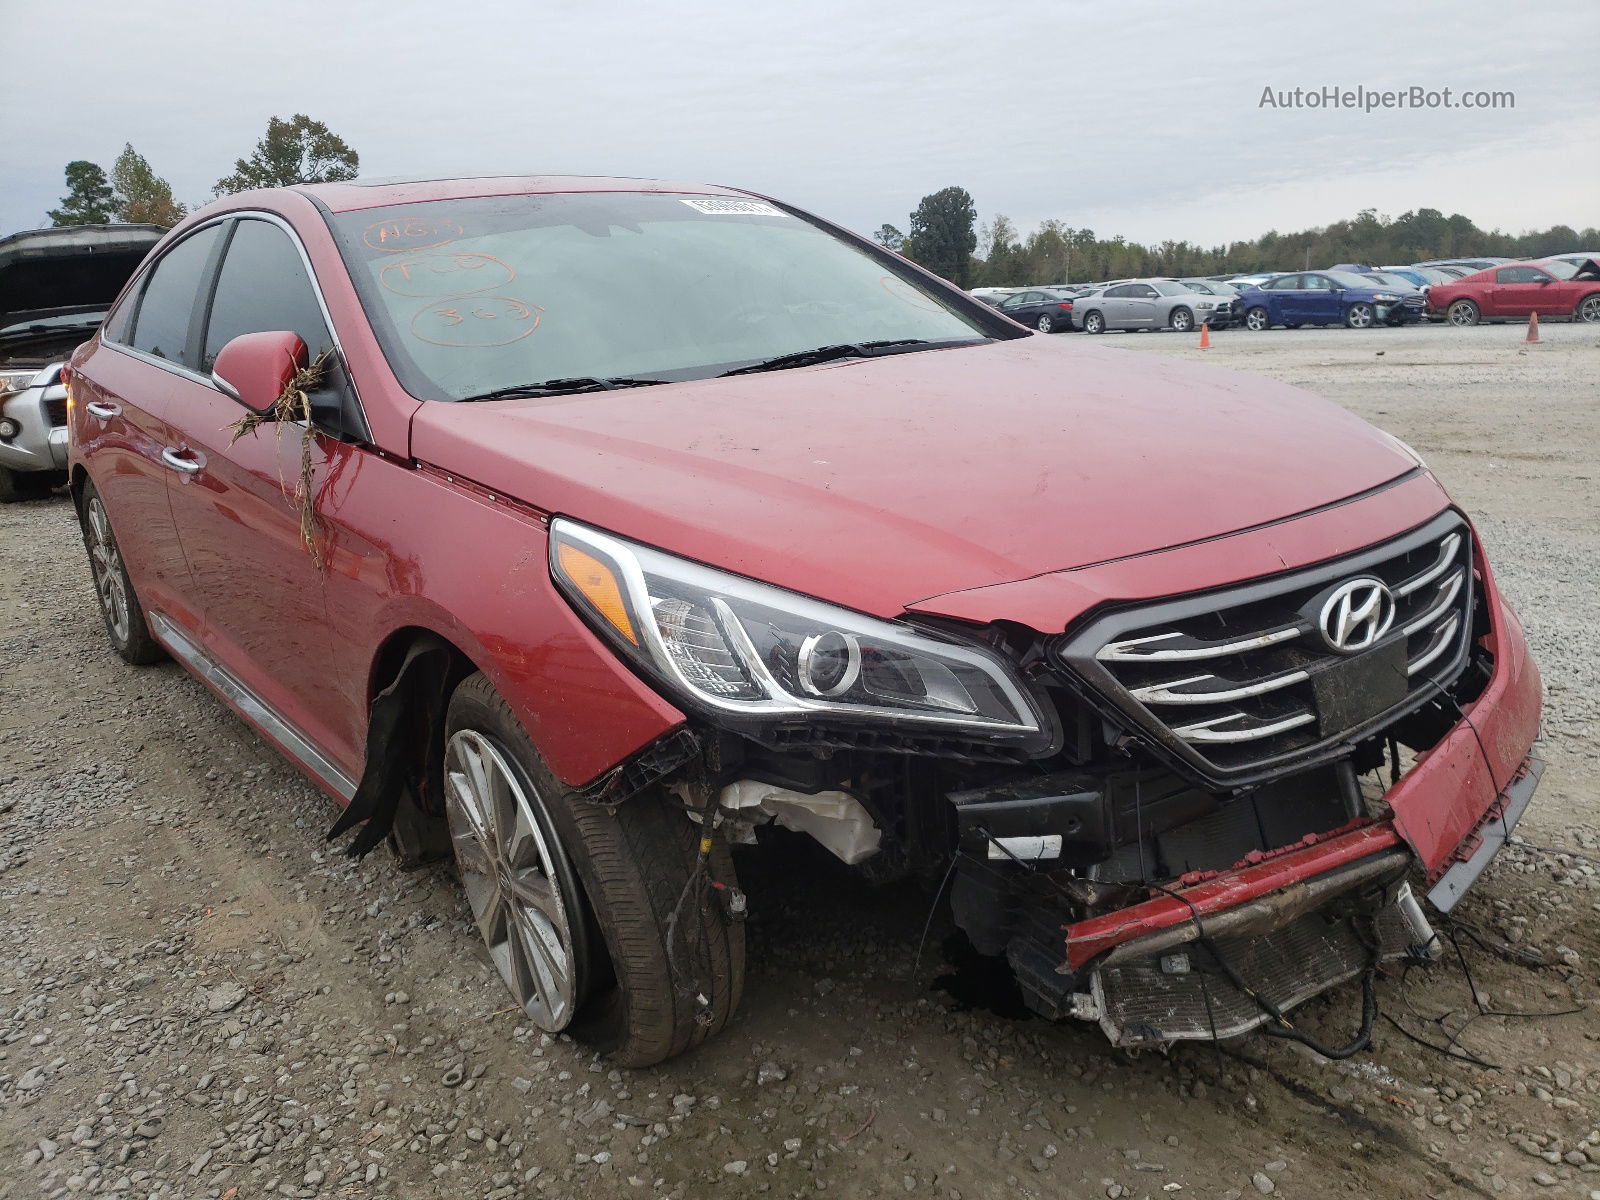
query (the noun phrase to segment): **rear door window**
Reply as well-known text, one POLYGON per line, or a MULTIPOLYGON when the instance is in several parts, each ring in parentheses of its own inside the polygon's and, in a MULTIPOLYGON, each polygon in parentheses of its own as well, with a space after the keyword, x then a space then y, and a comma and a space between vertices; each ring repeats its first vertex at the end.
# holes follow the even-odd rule
POLYGON ((317 297, 295 241, 278 225, 258 219, 239 219, 219 272, 205 336, 202 368, 209 373, 220 350, 232 339, 246 333, 287 330, 300 335, 313 361, 332 341, 317 297))
POLYGON ((223 228, 220 224, 207 227, 182 240, 156 263, 143 290, 128 342, 133 348, 194 370, 199 370, 198 357, 190 343, 205 283, 209 278, 213 255, 223 228))

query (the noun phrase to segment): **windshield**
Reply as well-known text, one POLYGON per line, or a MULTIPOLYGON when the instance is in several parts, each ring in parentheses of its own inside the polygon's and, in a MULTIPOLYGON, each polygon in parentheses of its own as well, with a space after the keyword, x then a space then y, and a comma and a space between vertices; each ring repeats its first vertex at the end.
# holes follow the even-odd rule
POLYGON ((977 342, 988 336, 979 324, 886 255, 874 255, 766 202, 699 195, 594 192, 487 197, 394 206, 335 215, 330 221, 377 337, 405 387, 422 399, 460 399, 549 380, 639 378, 673 381, 714 376, 733 368, 819 347, 885 342, 977 342))
POLYGON ((1578 265, 1562 260, 1549 260, 1539 264, 1541 268, 1557 278, 1563 280, 1570 280, 1577 274, 1579 269, 1578 265))
POLYGON ((1402 277, 1383 272, 1369 272, 1364 276, 1369 282, 1368 287, 1373 283, 1386 287, 1412 290, 1414 286, 1410 281, 1402 277))
POLYGON ((1328 276, 1341 288, 1370 289, 1377 281, 1373 273, 1356 274, 1345 272, 1329 272, 1328 276))
POLYGON ((1168 296, 1177 296, 1191 293, 1191 289, 1179 283, 1168 281, 1156 281, 1152 284, 1160 294, 1168 296))

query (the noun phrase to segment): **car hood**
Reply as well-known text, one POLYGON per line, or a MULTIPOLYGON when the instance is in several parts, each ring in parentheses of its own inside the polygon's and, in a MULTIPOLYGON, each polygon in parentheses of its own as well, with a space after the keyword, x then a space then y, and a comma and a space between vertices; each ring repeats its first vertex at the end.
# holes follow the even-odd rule
POLYGON ((0 329, 24 326, 31 321, 46 322, 76 313, 105 312, 150 249, 159 241, 165 230, 155 225, 126 224, 77 226, 26 231, 0 239, 0 329))
POLYGON ((563 397, 470 404, 424 403, 412 419, 413 456, 505 496, 719 567, 879 615, 889 615, 930 597, 1201 541, 1333 504, 1412 471, 1417 464, 1393 439, 1319 397, 1260 378, 1084 343, 1065 345, 1042 336, 754 375, 563 397))

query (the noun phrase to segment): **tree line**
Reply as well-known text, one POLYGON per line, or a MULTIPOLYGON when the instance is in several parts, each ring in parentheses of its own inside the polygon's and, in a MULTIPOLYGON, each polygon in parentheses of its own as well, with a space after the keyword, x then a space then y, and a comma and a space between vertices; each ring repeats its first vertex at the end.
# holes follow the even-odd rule
MULTIPOLYGON (((171 228, 186 214, 187 207, 175 200, 171 187, 129 143, 107 171, 94 162, 76 159, 65 166, 67 193, 58 207, 47 214, 55 227, 116 222, 149 223, 171 228)), ((359 154, 323 123, 300 113, 287 120, 271 117, 265 134, 248 157, 236 160, 234 171, 217 181, 212 194, 217 197, 255 188, 354 179, 359 169, 359 154)))
POLYGON ((1181 240, 1147 245, 1120 237, 1100 238, 1094 231, 1051 218, 1024 236, 1004 214, 980 226, 972 196, 962 187, 948 187, 924 197, 910 217, 909 233, 885 223, 873 239, 962 287, 1027 285, 1144 277, 1182 277, 1328 267, 1336 263, 1403 264, 1438 258, 1484 256, 1531 258, 1600 246, 1600 230, 1562 225, 1516 235, 1481 229, 1465 216, 1424 207, 1392 218, 1367 208, 1352 219, 1291 233, 1270 231, 1253 240, 1208 247, 1181 240))

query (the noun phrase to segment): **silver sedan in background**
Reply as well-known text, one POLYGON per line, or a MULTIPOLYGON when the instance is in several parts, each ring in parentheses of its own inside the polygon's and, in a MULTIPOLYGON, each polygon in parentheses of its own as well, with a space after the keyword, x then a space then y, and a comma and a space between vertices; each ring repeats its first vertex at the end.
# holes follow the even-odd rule
POLYGON ((1170 328, 1179 332, 1191 331, 1206 320, 1218 325, 1231 320, 1233 303, 1230 299, 1200 293, 1170 279, 1142 279, 1116 284, 1077 299, 1072 310, 1072 327, 1093 334, 1119 329, 1131 331, 1170 328))

